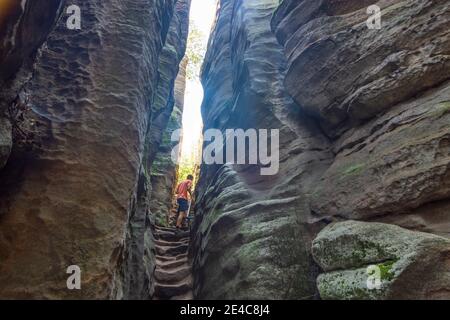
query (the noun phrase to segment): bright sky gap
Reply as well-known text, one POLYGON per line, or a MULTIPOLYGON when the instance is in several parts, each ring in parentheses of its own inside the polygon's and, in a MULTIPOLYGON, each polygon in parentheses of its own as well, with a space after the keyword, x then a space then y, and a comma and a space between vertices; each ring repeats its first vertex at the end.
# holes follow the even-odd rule
MULTIPOLYGON (((203 89, 199 78, 187 79, 184 110, 183 115, 183 140, 182 147, 181 162, 187 158, 191 158, 192 153, 197 152, 198 145, 202 132, 203 125, 201 115, 201 105, 203 98, 203 89)), ((216 0, 192 0, 192 5, 190 13, 190 20, 202 34, 201 40, 206 48, 211 28, 215 18, 216 10, 216 0)), ((204 57, 205 52, 202 53, 204 57)), ((188 41, 188 47, 190 44, 188 41)))

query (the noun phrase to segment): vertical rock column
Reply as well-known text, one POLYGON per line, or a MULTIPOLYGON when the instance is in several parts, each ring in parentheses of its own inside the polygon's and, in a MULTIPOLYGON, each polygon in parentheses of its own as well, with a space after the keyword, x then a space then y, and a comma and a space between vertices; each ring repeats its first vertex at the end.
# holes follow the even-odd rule
POLYGON ((127 227, 138 191, 138 179, 142 166, 152 111, 151 100, 157 88, 159 55, 165 42, 173 11, 174 1, 131 0, 126 2, 120 1, 75 0, 71 2, 81 8, 81 30, 67 30, 65 19, 61 19, 40 53, 32 78, 26 86, 32 107, 31 118, 34 123, 35 147, 29 152, 14 151, 8 165, 1 173, 0 214, 0 298, 125 298, 126 281, 123 272, 123 258, 127 227), (68 290, 66 268, 72 264, 81 267, 82 290, 68 290))
POLYGON ((271 18, 280 1, 274 0, 222 0, 210 40, 202 74, 205 96, 202 107, 205 129, 213 128, 221 130, 238 128, 247 129, 278 129, 280 133, 280 171, 274 176, 261 176, 259 166, 203 165, 199 182, 192 253, 194 258, 194 293, 197 298, 218 299, 251 299, 310 298, 316 295, 315 280, 316 271, 309 253, 310 236, 312 219, 303 192, 329 159, 328 142, 314 126, 314 121, 300 112, 299 108, 285 91, 283 82, 286 66, 283 50, 271 30, 271 18))
MULTIPOLYGON (((153 294, 154 287, 153 278, 155 266, 155 251, 153 235, 153 229, 149 228, 153 225, 154 216, 150 214, 150 202, 153 196, 152 192, 151 177, 152 168, 163 170, 167 169, 165 164, 157 162, 153 165, 161 144, 166 148, 170 148, 164 140, 167 128, 174 110, 175 99, 174 94, 175 80, 179 71, 179 65, 185 53, 188 31, 190 0, 178 0, 175 5, 173 16, 168 31, 164 46, 159 58, 156 92, 152 98, 150 123, 146 133, 144 158, 139 173, 138 193, 133 201, 130 220, 127 229, 126 242, 121 273, 124 278, 124 299, 149 299, 153 294)), ((170 190, 164 190, 169 194, 170 190)))

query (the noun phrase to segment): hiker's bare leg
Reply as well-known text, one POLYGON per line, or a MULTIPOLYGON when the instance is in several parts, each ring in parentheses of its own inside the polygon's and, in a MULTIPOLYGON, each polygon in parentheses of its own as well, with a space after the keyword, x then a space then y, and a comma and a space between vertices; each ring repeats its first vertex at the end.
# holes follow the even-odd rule
POLYGON ((186 216, 186 212, 184 210, 183 212, 179 212, 181 213, 179 214, 176 226, 177 228, 181 228, 184 220, 186 216))

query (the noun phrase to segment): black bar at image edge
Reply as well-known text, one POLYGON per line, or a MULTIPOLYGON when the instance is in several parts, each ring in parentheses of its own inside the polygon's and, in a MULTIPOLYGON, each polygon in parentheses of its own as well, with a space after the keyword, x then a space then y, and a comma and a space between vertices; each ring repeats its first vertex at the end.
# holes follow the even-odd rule
POLYGON ((23 315, 54 317, 61 319, 83 319, 87 316, 97 316, 103 318, 110 315, 117 319, 129 319, 135 314, 140 317, 139 314, 147 315, 143 318, 155 319, 158 314, 158 319, 300 319, 308 317, 307 315, 322 316, 343 316, 358 319, 369 317, 381 317, 390 314, 391 310, 398 309, 401 313, 403 318, 410 315, 418 316, 422 315, 429 316, 440 313, 446 314, 450 306, 450 301, 11 301, 0 301, 1 313, 8 314, 10 310, 15 316, 23 315), (298 315, 293 317, 286 315, 298 315))

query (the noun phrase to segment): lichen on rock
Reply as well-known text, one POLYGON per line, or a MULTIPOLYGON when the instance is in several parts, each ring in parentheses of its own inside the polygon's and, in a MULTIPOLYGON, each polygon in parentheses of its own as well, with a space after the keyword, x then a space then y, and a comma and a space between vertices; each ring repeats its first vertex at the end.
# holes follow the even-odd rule
POLYGON ((445 238, 425 233, 410 231, 393 225, 371 222, 346 221, 330 225, 323 229, 314 240, 312 246, 312 253, 315 260, 324 271, 317 279, 317 285, 322 299, 430 299, 445 298, 450 292, 450 274, 447 265, 450 260, 450 241, 445 238), (379 288, 373 287, 367 282, 377 276, 380 282, 379 288))

